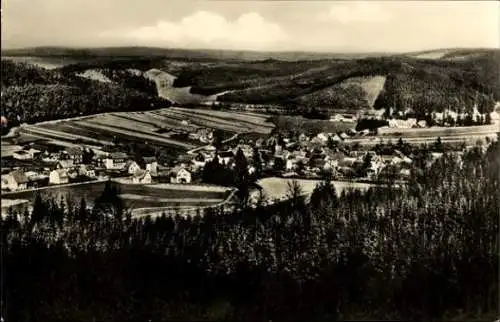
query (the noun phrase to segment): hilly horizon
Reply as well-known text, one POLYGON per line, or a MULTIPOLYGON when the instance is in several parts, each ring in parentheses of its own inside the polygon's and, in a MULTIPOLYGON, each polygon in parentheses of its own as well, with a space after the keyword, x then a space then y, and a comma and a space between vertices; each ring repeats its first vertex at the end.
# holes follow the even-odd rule
POLYGON ((348 51, 342 52, 318 51, 271 51, 220 49, 221 50, 201 48, 197 49, 167 48, 160 47, 138 46, 117 46, 95 47, 38 46, 37 46, 32 47, 10 48, 0 50, 3 56, 73 57, 109 57, 160 56, 167 58, 223 59, 240 60, 264 60, 268 59, 285 60, 307 60, 312 59, 316 60, 327 59, 352 59, 369 57, 388 56, 407 56, 416 57, 419 55, 437 53, 443 53, 443 55, 456 52, 482 52, 494 50, 499 50, 495 48, 439 48, 416 51, 370 52, 372 51, 361 52, 357 51, 353 52, 348 51))
MULTIPOLYGON (((481 111, 492 111, 495 101, 500 100, 500 49, 442 49, 401 54, 342 58, 337 54, 322 55, 308 54, 309 59, 297 60, 287 60, 282 58, 301 57, 293 53, 274 53, 274 57, 262 56, 270 53, 229 51, 203 51, 175 50, 145 47, 120 47, 92 49, 73 49, 54 47, 36 47, 38 49, 2 50, 2 84, 6 87, 1 101, 16 102, 10 95, 20 96, 25 86, 36 93, 42 93, 41 86, 48 92, 56 91, 54 85, 69 86, 75 91, 92 86, 114 92, 125 89, 144 97, 158 96, 175 104, 193 105, 204 103, 274 105, 281 106, 285 113, 302 115, 320 112, 324 117, 340 112, 356 113, 367 111, 392 109, 396 112, 408 113, 422 116, 448 109, 459 111, 471 111, 476 104, 481 111), (84 85, 79 85, 79 79, 85 79, 84 85), (34 67, 29 65, 45 66, 45 68, 34 67), (7 70, 16 71, 7 75, 7 70), (9 80, 4 82, 4 74, 9 80), (19 64, 15 61, 29 64, 19 64)), ((70 92, 57 88, 57 95, 70 92)), ((98 111, 116 110, 102 106, 98 111)))

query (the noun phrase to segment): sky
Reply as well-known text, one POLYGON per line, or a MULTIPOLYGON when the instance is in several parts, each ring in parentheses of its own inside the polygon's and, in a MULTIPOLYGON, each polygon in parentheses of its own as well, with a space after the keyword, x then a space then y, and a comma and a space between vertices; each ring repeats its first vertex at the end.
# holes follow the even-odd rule
POLYGON ((361 52, 404 52, 443 48, 500 47, 500 2, 494 1, 252 1, 227 0, 223 1, 168 0, 2 0, 1 4, 2 10, 2 48, 15 48, 39 46, 97 47, 104 46, 150 46, 154 47, 272 51, 361 52))

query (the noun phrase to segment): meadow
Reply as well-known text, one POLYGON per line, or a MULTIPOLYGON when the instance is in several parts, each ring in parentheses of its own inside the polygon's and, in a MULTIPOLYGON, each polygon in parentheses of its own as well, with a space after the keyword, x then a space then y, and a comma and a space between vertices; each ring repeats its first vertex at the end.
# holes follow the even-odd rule
MULTIPOLYGON (((153 184, 149 185, 131 184, 123 184, 117 183, 121 197, 126 207, 132 209, 151 207, 176 207, 185 206, 194 207, 214 205, 223 201, 230 194, 230 189, 224 190, 218 187, 203 189, 188 189, 182 186, 177 187, 170 185, 153 184)), ((78 203, 83 197, 88 205, 92 205, 95 199, 100 196, 103 191, 105 186, 105 182, 98 182, 94 183, 89 183, 48 188, 40 191, 40 196, 48 198, 54 197, 57 200, 68 197, 78 203)), ((29 201, 29 203, 33 203, 37 195, 37 191, 21 191, 3 195, 3 199, 8 200, 20 199, 29 201)))

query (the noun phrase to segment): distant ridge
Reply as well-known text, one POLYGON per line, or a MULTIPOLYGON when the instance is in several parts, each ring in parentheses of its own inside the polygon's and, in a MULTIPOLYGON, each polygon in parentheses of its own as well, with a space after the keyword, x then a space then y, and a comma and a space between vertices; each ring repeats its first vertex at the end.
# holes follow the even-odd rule
POLYGON ((110 47, 80 48, 48 46, 46 47, 37 47, 14 49, 6 49, 2 50, 2 56, 23 56, 56 57, 91 58, 120 57, 161 57, 173 59, 191 59, 211 61, 216 60, 238 60, 251 61, 274 60, 290 61, 307 60, 340 59, 356 59, 369 57, 398 55, 394 53, 334 53, 312 52, 299 51, 287 52, 272 52, 241 50, 188 49, 183 49, 133 46, 129 47, 110 47))

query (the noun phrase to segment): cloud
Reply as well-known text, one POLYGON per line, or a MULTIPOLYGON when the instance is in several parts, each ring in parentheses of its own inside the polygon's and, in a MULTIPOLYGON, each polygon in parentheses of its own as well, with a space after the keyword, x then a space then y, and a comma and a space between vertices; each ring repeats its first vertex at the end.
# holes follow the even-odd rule
POLYGON ((224 16, 208 11, 199 11, 191 15, 187 16, 176 22, 164 20, 158 21, 155 25, 145 26, 124 30, 115 30, 103 32, 100 36, 106 38, 121 38, 121 40, 161 45, 195 46, 216 47, 250 49, 265 49, 278 43, 288 41, 289 37, 278 24, 267 21, 258 13, 244 13, 234 21, 227 20, 224 16))
POLYGON ((325 13, 321 13, 318 17, 319 21, 324 22, 338 22, 344 24, 370 22, 385 22, 391 19, 392 17, 391 13, 379 3, 370 1, 351 1, 347 2, 338 2, 331 6, 329 11, 325 13))

